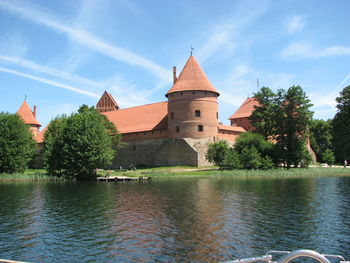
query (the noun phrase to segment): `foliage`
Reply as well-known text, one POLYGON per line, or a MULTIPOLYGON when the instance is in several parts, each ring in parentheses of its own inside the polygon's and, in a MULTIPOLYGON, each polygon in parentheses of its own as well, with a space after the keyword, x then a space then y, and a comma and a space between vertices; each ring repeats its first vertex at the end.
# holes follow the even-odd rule
POLYGON ((229 151, 229 146, 227 142, 228 141, 222 140, 220 141, 209 144, 208 149, 206 156, 206 158, 209 162, 213 163, 221 168, 223 167, 224 160, 228 151, 229 151))
POLYGON ((28 127, 17 114, 2 113, 0 115, 0 173, 9 173, 22 172, 26 169, 34 154, 35 153, 36 145, 31 132, 28 127))
POLYGON ((340 96, 336 98, 337 103, 337 112, 333 120, 333 141, 335 156, 338 161, 349 160, 350 158, 350 99, 350 84, 340 92, 340 96))
POLYGON ((332 166, 335 162, 335 156, 332 150, 328 149, 326 150, 322 153, 322 160, 328 164, 328 165, 332 166))
POLYGON ((223 166, 229 169, 239 169, 243 168, 242 163, 241 165, 240 155, 237 151, 231 148, 227 152, 223 162, 223 166))
POLYGON ((317 158, 317 161, 321 162, 325 162, 325 161, 322 157, 323 153, 327 150, 333 149, 332 148, 332 121, 330 120, 325 121, 323 120, 314 120, 311 122, 310 129, 310 143, 312 148, 316 154, 317 158))
POLYGON ((252 124, 255 128, 255 131, 260 134, 266 139, 274 136, 274 130, 276 126, 276 119, 273 117, 276 115, 276 111, 278 110, 276 98, 276 94, 272 90, 267 87, 262 87, 258 92, 254 94, 255 99, 259 102, 260 106, 255 107, 255 109, 250 117, 252 124))
POLYGON ((256 169, 260 168, 262 164, 261 161, 261 155, 255 147, 244 147, 240 155, 240 159, 242 164, 244 168, 249 169, 256 169))
POLYGON ((245 132, 240 135, 237 139, 235 145, 235 149, 238 153, 242 153, 243 149, 249 147, 253 147, 263 156, 271 156, 272 154, 273 145, 272 143, 265 140, 263 136, 259 134, 250 132, 245 132))
POLYGON ((48 172, 52 175, 61 175, 78 179, 90 179, 96 176, 96 169, 107 167, 111 162, 115 151, 112 147, 114 142, 118 140, 119 136, 111 133, 116 131, 106 119, 93 108, 89 108, 84 104, 76 114, 66 117, 65 116, 57 118, 51 123, 49 128, 45 135, 45 161, 48 172))

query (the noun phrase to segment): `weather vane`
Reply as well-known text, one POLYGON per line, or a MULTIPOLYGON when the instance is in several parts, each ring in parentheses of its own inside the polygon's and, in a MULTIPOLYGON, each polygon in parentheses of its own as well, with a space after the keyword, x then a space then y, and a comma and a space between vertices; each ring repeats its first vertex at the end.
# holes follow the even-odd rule
POLYGON ((191 44, 191 57, 194 49, 192 46, 191 44))

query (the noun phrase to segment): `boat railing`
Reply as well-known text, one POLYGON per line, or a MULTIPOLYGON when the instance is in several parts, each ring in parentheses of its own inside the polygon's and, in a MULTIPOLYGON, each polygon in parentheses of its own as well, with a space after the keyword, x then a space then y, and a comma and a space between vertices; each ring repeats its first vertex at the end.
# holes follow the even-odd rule
POLYGON ((301 249, 303 250, 289 251, 282 251, 272 250, 267 252, 266 255, 255 257, 242 259, 238 259, 230 261, 226 261, 222 263, 250 263, 257 262, 280 263, 287 263, 294 259, 302 257, 307 258, 311 258, 316 260, 322 263, 331 263, 330 259, 335 260, 339 263, 350 263, 350 261, 346 261, 343 257, 339 255, 321 254, 315 251, 311 250, 301 249), (272 261, 275 255, 282 257, 277 261, 272 261))

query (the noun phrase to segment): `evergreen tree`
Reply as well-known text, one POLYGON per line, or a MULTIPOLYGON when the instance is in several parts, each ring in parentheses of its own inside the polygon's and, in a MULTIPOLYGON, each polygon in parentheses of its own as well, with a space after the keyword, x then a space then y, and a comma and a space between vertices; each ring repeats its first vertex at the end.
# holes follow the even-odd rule
POLYGON ((340 96, 336 98, 337 103, 337 112, 333 120, 333 142, 336 159, 341 162, 345 160, 349 160, 350 158, 350 99, 350 84, 340 92, 340 96))
POLYGON ((34 140, 31 132, 28 127, 17 114, 2 113, 0 115, 0 173, 8 173, 23 172, 27 168, 28 164, 33 157, 36 149, 36 144, 34 140))

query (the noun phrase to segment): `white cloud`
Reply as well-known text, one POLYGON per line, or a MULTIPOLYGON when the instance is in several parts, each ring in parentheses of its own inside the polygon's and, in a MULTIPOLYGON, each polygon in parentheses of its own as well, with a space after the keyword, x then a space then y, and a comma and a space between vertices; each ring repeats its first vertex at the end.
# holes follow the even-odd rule
POLYGON ((31 79, 42 83, 61 88, 73 91, 77 93, 83 94, 94 98, 99 98, 100 96, 95 93, 78 88, 68 85, 55 81, 39 77, 29 74, 21 72, 6 68, 0 67, 0 71, 19 76, 25 78, 31 79))
POLYGON ((47 27, 60 33, 64 33, 66 35, 72 40, 78 43, 107 56, 119 61, 138 66, 146 69, 161 79, 165 79, 171 82, 171 72, 158 65, 152 61, 129 51, 114 45, 112 45, 104 41, 84 30, 70 26, 71 22, 59 17, 47 10, 34 5, 28 2, 13 0, 10 1, 6 0, 2 0, 0 3, 0 8, 7 10, 24 18, 47 27))
POLYGON ((294 16, 289 18, 286 22, 286 29, 288 33, 294 33, 300 31, 304 29, 306 22, 305 17, 304 15, 300 15, 298 16, 294 16))
POLYGON ((317 48, 312 45, 308 43, 290 43, 286 48, 282 50, 280 54, 282 58, 287 59, 291 59, 298 60, 296 59, 315 58, 333 56, 350 55, 350 47, 337 46, 329 47, 321 49, 317 48))
POLYGON ((23 35, 18 32, 3 32, 0 36, 0 51, 10 55, 15 55, 19 57, 23 56, 27 53, 28 47, 27 41, 25 40, 23 35))

